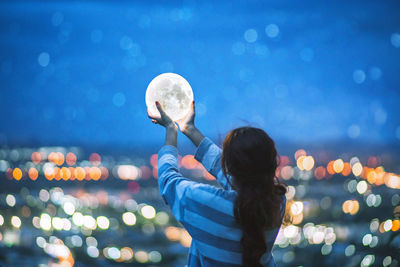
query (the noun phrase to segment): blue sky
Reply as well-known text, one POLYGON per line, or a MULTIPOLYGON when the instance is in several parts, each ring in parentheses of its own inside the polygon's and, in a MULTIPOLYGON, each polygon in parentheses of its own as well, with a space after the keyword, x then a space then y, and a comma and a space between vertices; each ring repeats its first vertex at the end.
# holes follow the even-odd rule
POLYGON ((2 28, 0 35, 0 145, 71 145, 142 146, 159 144, 164 133, 147 119, 144 97, 147 84, 157 75, 164 72, 174 72, 186 77, 193 89, 198 111, 197 124, 207 135, 216 138, 236 126, 248 124, 264 128, 277 140, 284 143, 361 142, 398 145, 400 141, 400 91, 399 87, 400 53, 400 4, 395 1, 351 1, 341 6, 335 1, 278 1, 155 1, 142 3, 131 1, 51 1, 1 1, 0 6, 0 21, 2 28))

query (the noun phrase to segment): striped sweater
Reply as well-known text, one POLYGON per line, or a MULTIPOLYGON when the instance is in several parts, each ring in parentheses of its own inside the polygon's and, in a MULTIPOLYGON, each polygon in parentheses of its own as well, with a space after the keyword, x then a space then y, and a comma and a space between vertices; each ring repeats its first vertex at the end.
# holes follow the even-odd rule
MULTIPOLYGON (((227 180, 232 178, 223 175, 220 161, 221 149, 206 137, 200 144, 194 157, 217 179, 222 188, 218 188, 211 185, 195 182, 184 177, 180 173, 178 167, 178 152, 176 147, 167 145, 161 148, 158 155, 158 180, 161 196, 170 207, 174 216, 185 228, 192 237, 192 242, 189 250, 188 267, 203 266, 241 266, 241 248, 240 241, 242 234, 240 226, 236 223, 233 212, 234 201, 237 195, 236 191, 232 189, 227 180)), ((268 249, 259 262, 264 266, 275 266, 271 252, 279 227, 265 232, 268 249)), ((282 218, 283 216, 286 198, 282 206, 282 218)))

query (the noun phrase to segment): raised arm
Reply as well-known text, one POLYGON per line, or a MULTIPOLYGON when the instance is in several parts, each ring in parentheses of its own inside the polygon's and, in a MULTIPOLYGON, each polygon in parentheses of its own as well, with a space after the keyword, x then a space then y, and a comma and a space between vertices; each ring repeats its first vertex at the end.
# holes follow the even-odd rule
POLYGON ((160 103, 156 102, 156 106, 160 114, 159 116, 148 113, 149 118, 151 119, 153 123, 163 126, 166 130, 165 145, 160 150, 158 154, 158 182, 161 195, 164 200, 170 207, 176 219, 181 222, 183 221, 184 197, 186 191, 190 186, 194 186, 196 183, 185 178, 179 173, 178 166, 177 137, 177 126, 164 111, 161 106, 160 103))
POLYGON ((169 205, 174 216, 178 221, 183 222, 184 211, 185 193, 189 187, 194 186, 195 182, 185 178, 179 173, 178 166, 178 161, 177 157, 178 155, 177 148, 173 146, 167 145, 161 148, 158 154, 158 180, 159 190, 162 197, 168 206, 169 205))
POLYGON ((195 115, 195 105, 193 100, 190 111, 183 119, 177 121, 178 124, 182 133, 186 135, 193 143, 198 148, 195 157, 198 161, 202 163, 206 170, 214 176, 222 187, 226 190, 230 190, 231 186, 228 180, 228 178, 230 182, 230 177, 225 177, 222 171, 221 164, 220 165, 221 150, 218 146, 213 143, 209 138, 205 138, 203 134, 196 128, 194 123, 195 115))
POLYGON ((222 169, 221 162, 220 162, 222 150, 209 138, 205 137, 199 145, 195 155, 195 159, 202 163, 202 164, 206 169, 209 173, 216 177, 218 183, 226 190, 230 190, 232 189, 231 185, 232 183, 230 175, 226 176, 224 175, 222 169))

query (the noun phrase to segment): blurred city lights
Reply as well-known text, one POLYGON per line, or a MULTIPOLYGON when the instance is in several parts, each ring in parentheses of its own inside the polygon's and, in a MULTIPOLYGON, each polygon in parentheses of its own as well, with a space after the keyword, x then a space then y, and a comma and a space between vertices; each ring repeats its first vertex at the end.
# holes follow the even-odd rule
POLYGON ((131 226, 135 224, 136 222, 136 215, 135 217, 134 213, 130 212, 125 212, 122 216, 122 218, 125 224, 129 226, 131 226))
POLYGON ((20 218, 17 216, 12 216, 11 218, 11 222, 12 226, 16 228, 20 228, 22 223, 20 218))
POLYGON ((13 207, 14 207, 16 203, 16 199, 15 198, 12 194, 8 194, 6 197, 6 202, 8 206, 13 207))
POLYGON ((99 228, 105 230, 109 228, 110 224, 110 222, 108 218, 104 216, 101 216, 97 217, 96 221, 99 228))
POLYGON ((155 217, 156 213, 155 209, 153 209, 155 208, 149 205, 146 205, 142 207, 141 212, 143 216, 144 217, 148 219, 151 219, 155 217))

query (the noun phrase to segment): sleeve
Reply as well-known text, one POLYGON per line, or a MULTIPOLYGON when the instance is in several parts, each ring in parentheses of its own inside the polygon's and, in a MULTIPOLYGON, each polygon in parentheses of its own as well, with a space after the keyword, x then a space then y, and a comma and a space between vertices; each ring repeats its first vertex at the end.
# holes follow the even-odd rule
POLYGON ((185 195, 187 191, 190 187, 194 187, 197 183, 188 179, 183 177, 179 172, 178 165, 178 152, 176 147, 172 146, 163 146, 160 150, 158 154, 158 181, 159 189, 160 193, 166 204, 170 206, 173 215, 179 222, 183 222, 184 213, 185 199, 185 195))
POLYGON ((202 163, 202 164, 206 169, 209 173, 216 177, 218 183, 226 190, 232 190, 231 183, 231 178, 228 174, 226 177, 223 173, 220 160, 222 150, 215 144, 214 144, 212 140, 207 137, 205 137, 199 145, 195 155, 195 159, 202 163))
POLYGON ((231 221, 230 215, 226 215, 226 211, 232 209, 232 201, 228 200, 225 195, 226 191, 207 184, 195 182, 183 177, 179 172, 178 166, 177 149, 173 146, 165 146, 160 149, 158 156, 158 182, 161 195, 166 204, 170 206, 173 216, 183 225, 195 242, 198 240, 213 247, 216 241, 216 234, 222 232, 229 236, 236 236, 238 233, 230 228, 228 232, 224 226, 222 226, 214 221, 215 217, 228 216, 231 221), (214 203, 218 203, 216 206, 214 203), (221 212, 223 209, 225 212, 221 212))

